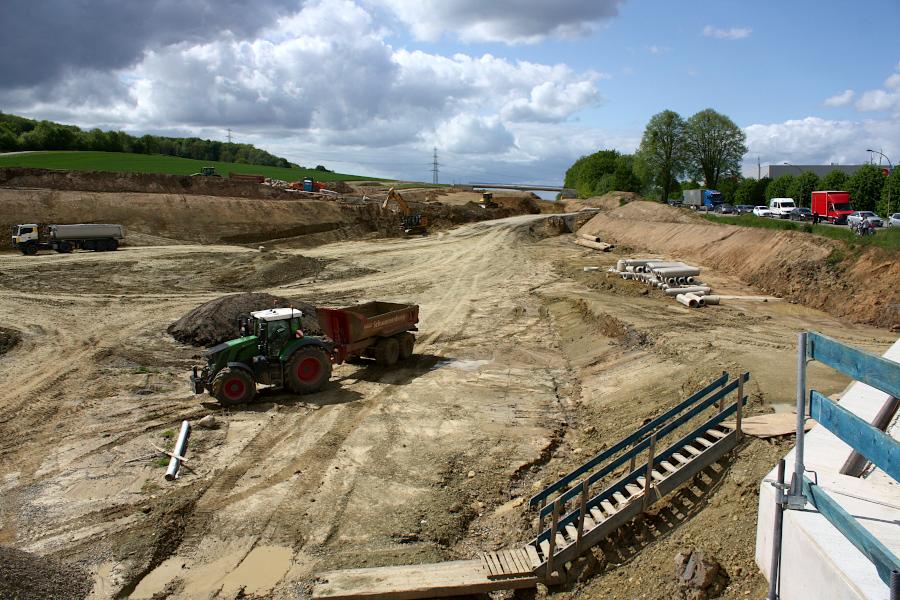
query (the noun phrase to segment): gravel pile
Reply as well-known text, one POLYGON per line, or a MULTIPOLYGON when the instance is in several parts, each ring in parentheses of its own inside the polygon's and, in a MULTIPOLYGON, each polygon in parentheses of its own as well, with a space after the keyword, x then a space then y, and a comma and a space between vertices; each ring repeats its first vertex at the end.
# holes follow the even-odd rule
POLYGON ((86 597, 93 587, 93 583, 89 574, 80 567, 5 546, 0 546, 0 598, 8 600, 47 600, 64 598, 74 600, 80 600, 86 597))

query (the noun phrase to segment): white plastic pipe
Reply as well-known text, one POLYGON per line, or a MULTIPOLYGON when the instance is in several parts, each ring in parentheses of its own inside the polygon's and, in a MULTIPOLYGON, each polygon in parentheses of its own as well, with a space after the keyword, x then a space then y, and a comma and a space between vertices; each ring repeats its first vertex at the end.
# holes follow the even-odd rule
POLYGON ((720 304, 720 296, 716 295, 708 295, 703 297, 704 301, 706 305, 716 305, 720 304))

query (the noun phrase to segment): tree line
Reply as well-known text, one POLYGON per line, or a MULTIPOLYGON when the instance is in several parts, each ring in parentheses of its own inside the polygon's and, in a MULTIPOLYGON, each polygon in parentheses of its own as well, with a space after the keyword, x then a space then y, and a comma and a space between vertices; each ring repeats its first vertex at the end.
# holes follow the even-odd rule
POLYGON ((575 188, 581 197, 602 194, 612 190, 642 192, 646 194, 658 193, 662 199, 669 198, 675 191, 680 196, 682 189, 680 181, 685 177, 707 182, 707 187, 715 188, 721 179, 736 176, 739 172, 741 159, 746 152, 746 135, 731 119, 711 109, 705 109, 686 120, 673 111, 667 110, 653 116, 645 129, 638 151, 633 155, 621 154, 613 150, 604 150, 579 158, 566 173, 564 187, 575 188))
POLYGON ((249 144, 230 143, 196 138, 183 138, 147 135, 136 137, 121 131, 104 131, 97 128, 86 131, 72 125, 66 125, 44 120, 38 121, 0 112, 0 151, 57 150, 75 150, 158 154, 205 161, 217 161, 289 168, 299 166, 249 144))
POLYGON ((610 191, 631 191, 662 200, 681 198, 684 190, 704 187, 720 191, 726 204, 763 205, 774 197, 791 197, 801 207, 810 207, 812 190, 839 190, 849 192, 854 209, 874 211, 884 215, 891 211, 900 211, 900 169, 894 169, 889 178, 885 177, 881 169, 874 165, 865 165, 851 176, 836 169, 822 178, 809 171, 785 175, 775 178, 745 178, 740 175, 741 160, 747 151, 745 134, 730 118, 707 108, 686 119, 674 111, 666 110, 654 115, 647 124, 638 149, 634 155, 621 154, 613 150, 604 150, 579 158, 566 172, 564 187, 576 189, 580 197, 600 195, 610 191))

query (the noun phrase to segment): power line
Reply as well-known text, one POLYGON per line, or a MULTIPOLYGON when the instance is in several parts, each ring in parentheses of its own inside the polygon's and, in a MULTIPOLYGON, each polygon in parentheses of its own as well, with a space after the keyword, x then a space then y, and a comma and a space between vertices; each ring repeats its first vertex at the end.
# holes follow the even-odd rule
POLYGON ((438 184, 439 178, 439 169, 438 156, 436 147, 434 147, 433 158, 432 170, 433 176, 433 184, 438 184))
POLYGON ((233 129, 229 128, 227 130, 227 141, 229 144, 232 143, 232 130, 233 129))

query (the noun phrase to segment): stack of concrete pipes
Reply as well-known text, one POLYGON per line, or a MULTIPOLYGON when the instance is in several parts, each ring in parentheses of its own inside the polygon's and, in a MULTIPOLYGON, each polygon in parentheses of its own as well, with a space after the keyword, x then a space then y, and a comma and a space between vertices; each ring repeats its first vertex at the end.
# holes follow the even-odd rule
POLYGON ((641 281, 650 286, 662 289, 667 295, 672 296, 680 303, 691 308, 695 308, 719 303, 719 297, 711 295, 711 288, 699 281, 700 269, 682 262, 668 261, 657 258, 647 259, 622 259, 618 261, 615 268, 609 270, 619 275, 624 279, 641 281))

